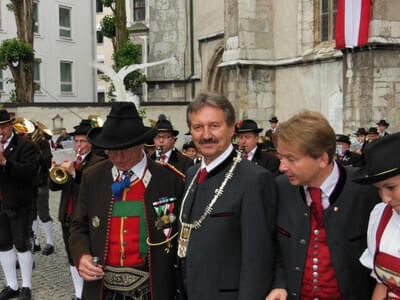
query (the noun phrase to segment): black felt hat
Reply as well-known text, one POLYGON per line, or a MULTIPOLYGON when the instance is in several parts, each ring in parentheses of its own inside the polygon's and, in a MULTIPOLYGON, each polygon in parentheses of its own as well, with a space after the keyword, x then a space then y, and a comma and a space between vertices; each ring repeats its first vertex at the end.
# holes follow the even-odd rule
POLYGON ((240 121, 236 123, 235 128, 235 133, 239 133, 252 132, 258 133, 262 131, 264 129, 258 127, 257 123, 255 121, 248 119, 246 120, 240 121))
POLYGON ((341 142, 348 143, 350 146, 351 142, 349 136, 341 134, 337 134, 336 137, 336 142, 341 142))
POLYGON ((278 123, 279 122, 276 116, 274 116, 268 121, 271 123, 278 123))
POLYGON ((154 138, 157 133, 158 132, 151 127, 149 127, 145 126, 145 130, 153 132, 152 133, 152 134, 146 138, 144 142, 144 146, 147 147, 152 148, 150 147, 155 147, 154 138))
POLYGON ((365 166, 357 171, 354 176, 354 181, 361 184, 370 184, 375 183, 400 174, 400 155, 397 154, 400 153, 400 133, 395 133, 375 140, 366 147, 364 155, 365 166))
POLYGON ((91 128, 92 130, 92 125, 91 120, 87 119, 82 119, 79 125, 75 126, 74 127, 75 132, 68 133, 72 136, 79 135, 87 135, 88 131, 89 132, 91 128))
POLYGON ((364 129, 366 128, 358 128, 357 132, 353 133, 357 136, 361 135, 365 135, 365 136, 369 133, 364 129))
POLYGON ((8 111, 4 109, 0 110, 0 125, 3 124, 9 123, 14 121, 15 119, 16 118, 11 118, 10 115, 8 111))
POLYGON ((385 122, 387 121, 383 119, 381 120, 377 123, 375 124, 379 126, 381 126, 379 125, 389 127, 389 123, 385 122))
POLYGON ((88 134, 88 139, 90 143, 102 149, 115 150, 123 149, 142 144, 149 137, 154 135, 154 129, 149 129, 144 126, 142 120, 137 111, 135 104, 128 102, 114 102, 112 106, 111 110, 103 126, 104 127, 97 127, 90 130, 88 134))
POLYGON ((376 127, 370 127, 368 131, 368 134, 374 134, 379 135, 378 131, 376 127))
POLYGON ((170 121, 163 119, 157 121, 155 128, 158 132, 171 132, 171 133, 173 136, 177 136, 179 133, 179 131, 174 129, 170 121))

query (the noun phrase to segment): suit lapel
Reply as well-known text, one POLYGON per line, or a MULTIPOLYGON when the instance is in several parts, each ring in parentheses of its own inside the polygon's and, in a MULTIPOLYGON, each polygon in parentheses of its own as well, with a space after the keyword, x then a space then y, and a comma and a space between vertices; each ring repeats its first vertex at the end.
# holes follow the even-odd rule
POLYGON ((195 176, 200 167, 200 163, 198 166, 197 164, 193 174, 194 177, 188 178, 186 178, 187 186, 187 189, 186 189, 185 190, 184 196, 186 196, 184 200, 184 206, 182 206, 182 221, 185 222, 189 222, 190 220, 190 216, 193 205, 194 200, 197 192, 197 184, 195 176), (194 180, 193 185, 190 187, 190 183, 191 183, 194 178, 194 180), (187 190, 189 187, 191 189, 187 190))

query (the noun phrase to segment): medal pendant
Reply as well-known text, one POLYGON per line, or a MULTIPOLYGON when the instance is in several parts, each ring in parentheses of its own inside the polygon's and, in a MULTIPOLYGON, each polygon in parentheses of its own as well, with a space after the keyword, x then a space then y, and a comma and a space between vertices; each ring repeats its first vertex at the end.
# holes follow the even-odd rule
POLYGON ((191 232, 192 228, 191 224, 183 223, 182 222, 182 227, 179 238, 178 245, 178 256, 181 258, 185 258, 187 250, 191 232))
POLYGON ((161 230, 163 227, 163 222, 159 216, 155 222, 155 225, 158 230, 161 230))

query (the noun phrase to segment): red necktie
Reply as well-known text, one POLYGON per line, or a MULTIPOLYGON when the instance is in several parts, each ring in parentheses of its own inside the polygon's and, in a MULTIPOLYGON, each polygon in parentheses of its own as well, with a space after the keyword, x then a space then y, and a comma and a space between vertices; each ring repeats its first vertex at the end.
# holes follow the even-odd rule
POLYGON ((208 175, 208 173, 206 169, 207 168, 202 168, 204 169, 201 169, 197 177, 197 182, 198 184, 206 180, 208 175))
POLYGON ((166 160, 167 156, 164 154, 162 154, 161 157, 160 157, 163 162, 166 160))
POLYGON ((75 163, 75 169, 79 168, 81 164, 82 160, 82 156, 80 155, 79 154, 75 163))
POLYGON ((315 188, 309 187, 308 190, 310 194, 312 200, 311 207, 311 212, 317 221, 319 227, 323 226, 323 211, 321 195, 321 189, 319 188, 315 188))
POLYGON ((248 154, 245 154, 244 157, 246 159, 248 159, 248 154))

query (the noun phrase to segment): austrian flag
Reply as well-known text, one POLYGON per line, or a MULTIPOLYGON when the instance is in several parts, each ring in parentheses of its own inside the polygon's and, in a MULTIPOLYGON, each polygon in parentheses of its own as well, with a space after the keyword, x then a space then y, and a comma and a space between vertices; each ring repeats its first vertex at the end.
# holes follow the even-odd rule
POLYGON ((371 0, 338 0, 335 38, 336 42, 336 48, 352 48, 362 46, 368 42, 368 32, 370 17, 371 0))

